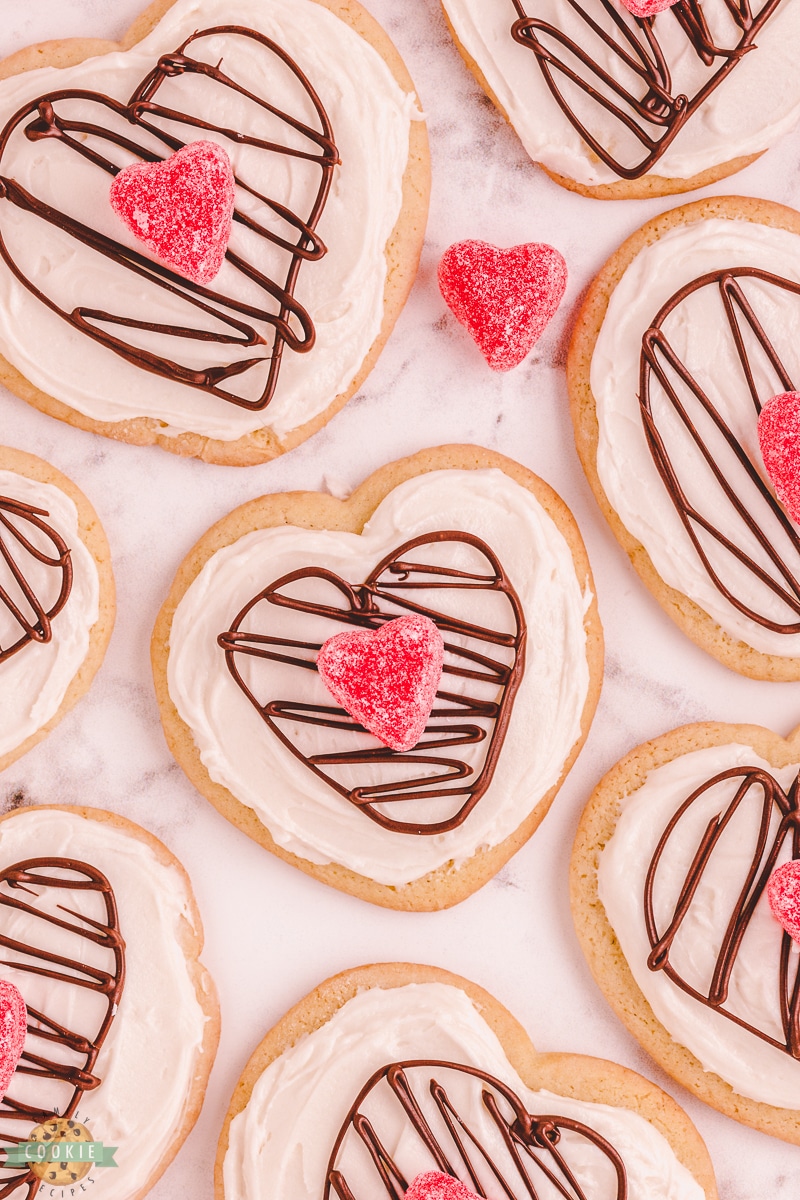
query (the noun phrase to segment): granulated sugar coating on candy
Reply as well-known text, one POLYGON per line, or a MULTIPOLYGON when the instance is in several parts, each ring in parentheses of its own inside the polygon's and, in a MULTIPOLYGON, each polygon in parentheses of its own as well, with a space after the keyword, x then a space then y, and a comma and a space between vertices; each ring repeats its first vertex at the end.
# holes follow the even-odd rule
POLYGON ((470 1190, 464 1183, 450 1175, 435 1171, 431 1171, 416 1175, 405 1194, 405 1200, 477 1200, 476 1193, 470 1190))
POLYGON ((438 273, 439 285, 444 299, 456 317, 468 330, 492 369, 499 371, 509 371, 524 359, 555 313, 563 297, 567 282, 566 262, 558 251, 545 244, 529 243, 502 250, 482 241, 470 240, 452 245, 441 258, 438 273))
POLYGON ((230 235, 235 197, 235 181, 230 161, 224 149, 211 141, 197 141, 190 144, 162 162, 133 164, 121 170, 112 183, 110 193, 111 206, 128 227, 152 252, 182 275, 201 285, 211 283, 221 268, 230 235))
POLYGON ((800 524, 800 392, 786 392, 775 396, 766 402, 761 411, 758 422, 758 433, 762 456, 767 473, 774 487, 778 499, 790 517, 800 524))
POLYGON ((333 697, 349 715, 386 745, 397 751, 407 751, 415 746, 423 734, 434 703, 443 665, 443 640, 435 624, 427 616, 409 615, 392 620, 376 631, 354 630, 334 635, 322 645, 317 658, 317 666, 320 676, 333 697))
POLYGON ((673 6, 679 0, 621 0, 624 5, 634 16, 643 18, 652 16, 673 6))
POLYGON ((796 943, 800 943, 800 860, 792 860, 777 868, 771 875, 767 885, 767 896, 772 913, 784 929, 796 943))
POLYGON ((15 985, 8 981, 0 979, 0 1100, 7 1091, 23 1051, 27 1029, 27 1013, 25 1003, 21 994, 15 985))

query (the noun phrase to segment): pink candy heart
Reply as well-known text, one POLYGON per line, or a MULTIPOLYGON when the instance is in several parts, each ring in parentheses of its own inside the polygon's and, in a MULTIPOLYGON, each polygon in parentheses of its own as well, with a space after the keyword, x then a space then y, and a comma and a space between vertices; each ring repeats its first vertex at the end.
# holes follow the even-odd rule
POLYGON ((800 943, 800 860, 792 860, 777 868, 771 875, 767 885, 768 902, 774 916, 794 941, 800 943))
POLYGON ((800 392, 786 392, 774 396, 763 405, 758 422, 758 434, 762 456, 767 473, 774 486, 778 499, 792 520, 800 522, 800 392))
POLYGON ((397 751, 405 751, 414 747, 423 734, 434 703, 443 665, 443 640, 435 623, 425 616, 407 615, 388 622, 378 630, 351 630, 332 636, 322 645, 317 658, 318 671, 329 691, 345 711, 386 745, 397 751))
POLYGON ((405 1194, 405 1200, 478 1200, 477 1195, 458 1179, 448 1174, 434 1171, 418 1174, 413 1180, 405 1194))
POLYGON ((15 985, 8 981, 0 979, 0 1100, 7 1091, 23 1051, 27 1030, 27 1013, 24 999, 15 985))
POLYGON ((635 16, 642 18, 650 17, 671 7, 678 1, 676 0, 622 0, 623 5, 635 16))
POLYGON ((197 141, 190 144, 162 162, 139 162, 122 169, 111 184, 110 203, 128 227, 153 253, 184 276, 202 285, 212 282, 221 267, 230 235, 235 197, 235 182, 230 161, 224 149, 211 141, 197 141))
POLYGON ((558 251, 545 244, 529 243, 502 250, 481 241, 470 240, 454 244, 444 254, 439 264, 438 281, 444 299, 456 317, 468 330, 492 369, 499 371, 511 370, 524 359, 555 313, 563 297, 567 282, 566 262, 558 251))

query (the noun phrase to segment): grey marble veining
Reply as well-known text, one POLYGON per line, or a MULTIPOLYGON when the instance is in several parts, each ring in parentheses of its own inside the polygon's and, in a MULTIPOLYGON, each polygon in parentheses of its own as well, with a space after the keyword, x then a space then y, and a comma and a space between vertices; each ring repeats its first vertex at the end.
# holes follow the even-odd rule
MULTIPOLYGON (((0 807, 22 803, 88 803, 116 810, 149 827, 183 860, 193 881, 207 931, 205 961, 218 982, 223 1012, 222 1042, 201 1119, 183 1150, 151 1194, 154 1200, 211 1200, 215 1141, 235 1083, 252 1049, 283 1011, 326 975, 361 962, 391 958, 435 963, 466 975, 489 988, 526 1025, 539 1048, 598 1054, 624 1063, 659 1081, 687 1108, 709 1145, 726 1200, 792 1200, 800 1194, 800 1150, 740 1127, 695 1101, 662 1075, 612 1015, 588 974, 573 933, 567 904, 567 865, 574 828, 585 799, 604 770, 640 741, 688 721, 711 719, 764 723, 785 734, 800 720, 800 686, 741 680, 707 657, 678 632, 636 578, 594 503, 573 448, 563 369, 565 345, 576 304, 595 272, 624 237, 675 200, 602 204, 563 191, 528 161, 515 136, 484 98, 456 53, 434 0, 364 0, 399 46, 419 89, 431 136, 433 191, 427 241, 416 286, 382 357, 357 398, 318 435, 279 462, 244 470, 209 466, 100 439, 51 420, 5 392, 0 395, 0 441, 42 455, 75 479, 96 505, 111 541, 118 587, 118 618, 109 653, 90 693, 46 741, 0 776, 0 807), (197 537, 234 506, 265 491, 327 488, 344 495, 376 467, 419 448, 451 441, 479 442, 517 458, 544 476, 564 497, 579 522, 593 566, 609 654, 604 691, 588 743, 541 830, 491 884, 452 912, 423 915, 387 913, 325 888, 271 857, 222 819, 190 786, 165 749, 149 671, 149 633, 175 570, 197 537), (565 302, 528 361, 509 375, 493 375, 440 300, 434 275, 440 254, 452 241, 475 236, 501 245, 540 239, 560 248, 571 276, 565 302)), ((66 36, 117 37, 139 10, 140 0, 0 0, 0 55, 37 40, 66 36)), ((800 131, 745 171, 714 191, 764 196, 800 207, 800 131)))

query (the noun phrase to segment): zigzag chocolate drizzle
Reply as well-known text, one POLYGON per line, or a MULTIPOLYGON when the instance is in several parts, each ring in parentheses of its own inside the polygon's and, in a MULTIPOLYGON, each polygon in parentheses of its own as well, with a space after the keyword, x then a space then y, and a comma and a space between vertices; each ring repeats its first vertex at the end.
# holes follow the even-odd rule
MULTIPOLYGON (((342 1125, 328 1163, 323 1200, 373 1200, 383 1192, 391 1200, 401 1200, 411 1182, 382 1140, 378 1108, 370 1112, 370 1101, 379 1095, 383 1105, 390 1101, 394 1112, 399 1108, 419 1138, 419 1155, 414 1174, 433 1169, 459 1178, 480 1197, 503 1194, 507 1200, 538 1200, 542 1186, 565 1200, 592 1200, 596 1193, 581 1186, 569 1164, 569 1146, 561 1140, 564 1132, 579 1136, 596 1148, 600 1161, 611 1165, 616 1178, 615 1200, 627 1200, 627 1182, 624 1164, 617 1150, 595 1130, 573 1119, 554 1115, 532 1116, 512 1090, 493 1076, 474 1068, 445 1061, 417 1060, 389 1064, 374 1073, 362 1089, 342 1125), (455 1074, 471 1077, 480 1091, 481 1102, 505 1148, 505 1155, 485 1145, 449 1096, 444 1083, 455 1074), (350 1141, 361 1143, 374 1167, 374 1184, 369 1189, 355 1190, 347 1178, 346 1153, 350 1141)), ((407 1155, 410 1143, 404 1138, 404 1150, 407 1155)))
POLYGON ((636 179, 649 172, 686 123, 747 53, 756 49, 757 34, 777 9, 782 0, 767 0, 755 16, 748 0, 680 0, 668 11, 651 18, 635 18, 613 0, 562 0, 562 10, 583 23, 582 37, 576 41, 555 24, 530 14, 537 0, 512 0, 519 17, 512 27, 513 39, 533 51, 544 79, 560 108, 596 155, 622 179, 636 179), (700 88, 690 97, 673 85, 669 64, 658 37, 663 21, 677 21, 690 46, 710 73, 700 88), (626 130, 634 162, 623 162, 595 135, 567 98, 570 88, 616 119, 615 140, 626 130), (724 13, 741 33, 734 45, 717 45, 705 15, 709 8, 717 18, 724 13), (591 48, 593 44, 610 53, 612 62, 607 70, 594 59, 591 48), (632 152, 637 143, 642 151, 632 152))
POLYGON ((52 640, 51 623, 67 602, 72 587, 72 571, 71 552, 63 538, 43 519, 49 515, 46 511, 8 497, 0 496, 0 605, 6 608, 21 631, 20 636, 5 646, 0 644, 0 664, 32 642, 45 643, 52 640), (19 564, 20 551, 34 560, 61 572, 61 585, 55 601, 47 608, 34 592, 23 566, 19 564), (25 529, 26 523, 46 536, 52 544, 54 553, 50 555, 34 543, 25 529))
POLYGON ((34 196, 15 181, 0 174, 0 198, 62 230, 82 244, 186 304, 186 324, 161 323, 81 305, 68 312, 23 273, 3 236, 0 204, 0 255, 19 281, 44 304, 73 327, 141 369, 206 392, 245 409, 262 411, 270 402, 276 388, 284 346, 301 353, 311 349, 315 339, 313 320, 294 295, 301 264, 320 260, 328 251, 315 231, 326 202, 338 156, 328 116, 312 86, 296 63, 274 41, 250 29, 224 25, 195 32, 173 53, 162 56, 125 105, 96 91, 65 89, 32 100, 13 116, 0 135, 0 166, 10 138, 19 126, 31 142, 53 139, 112 177, 130 160, 114 162, 114 147, 152 163, 209 133, 275 155, 304 160, 319 167, 320 182, 308 214, 304 217, 250 186, 245 178, 236 177, 237 189, 262 205, 265 215, 257 219, 237 205, 233 223, 286 253, 286 272, 280 280, 271 279, 252 261, 229 246, 225 260, 260 289, 264 301, 258 306, 186 279, 160 262, 105 235, 34 196), (225 73, 221 62, 214 66, 188 54, 189 48, 216 35, 248 39, 265 48, 264 79, 268 82, 272 55, 291 71, 313 106, 321 128, 316 129, 243 88, 225 73), (307 149, 263 139, 218 124, 171 105, 158 104, 159 92, 166 81, 184 77, 202 77, 245 97, 309 145, 307 149), (225 361, 198 370, 126 340, 118 331, 129 329, 211 344, 225 361), (247 398, 222 386, 229 380, 265 369, 267 377, 256 398, 247 398), (162 154, 109 126, 113 116, 123 129, 124 123, 144 130, 165 148, 162 154), (96 121, 68 116, 70 100, 98 106, 96 121), (187 127, 186 142, 158 125, 158 121, 187 127), (277 217, 287 231, 284 237, 264 222, 277 217))
POLYGON ((718 288, 723 310, 753 404, 753 428, 762 405, 776 392, 795 390, 788 372, 746 294, 742 283, 751 278, 800 297, 800 285, 756 268, 737 267, 706 274, 684 286, 664 305, 642 339, 639 398, 645 435, 656 467, 702 565, 717 589, 735 608, 760 626, 783 634, 800 633, 800 534, 763 480, 757 465, 735 436, 704 389, 672 348, 663 326, 670 314, 689 296, 703 288, 718 288), (667 439, 654 415, 651 391, 653 375, 699 451, 733 517, 755 542, 760 549, 760 562, 744 549, 741 539, 719 529, 688 499, 667 439), (739 598, 723 578, 726 556, 745 568, 786 606, 790 620, 779 621, 739 598), (750 358, 756 345, 773 370, 778 387, 759 397, 750 358), (699 417, 708 429, 714 428, 714 447, 698 428, 699 417), (708 552, 711 542, 725 553, 713 564, 708 552))
MULTIPOLYGON (((8 1091, 0 1105, 0 1144, 24 1142, 33 1127, 53 1116, 56 1110, 61 1117, 73 1116, 84 1093, 98 1087, 101 1081, 95 1072, 96 1060, 117 1010, 125 979, 125 945, 120 932, 112 885, 100 871, 85 863, 63 858, 38 858, 22 861, 0 872, 0 949, 13 952, 13 959, 0 959, 0 966, 58 981, 63 988, 77 987, 95 992, 105 1000, 105 1013, 95 1031, 72 1030, 62 1025, 57 1013, 39 1011, 27 1003, 28 1029, 25 1048, 8 1091), (6 935, 5 909, 24 912, 48 925, 108 950, 108 966, 105 970, 78 959, 37 947, 34 938, 23 942, 6 935), (37 900, 47 899, 48 888, 98 894, 99 900, 97 916, 83 915, 59 904, 55 912, 37 904, 37 900), (14 1098, 15 1082, 21 1074, 40 1080, 41 1102, 33 1103, 14 1098), (22 1130, 19 1135, 6 1131, 11 1122, 22 1130), (52 1085, 60 1085, 55 1094, 52 1085)), ((42 1182, 30 1172, 0 1163, 0 1170, 17 1173, 0 1184, 0 1199, 17 1194, 33 1198, 42 1182)))
MULTIPOLYGON (((790 934, 782 933, 778 981, 780 1014, 784 1037, 783 1043, 726 1008, 730 982, 747 929, 787 839, 791 842, 792 858, 800 858, 800 777, 796 778, 787 794, 770 773, 756 767, 740 766, 722 772, 700 785, 679 807, 661 837, 646 876, 644 899, 645 924, 652 949, 646 964, 651 971, 661 971, 682 991, 772 1046, 796 1059, 800 1058, 800 973, 790 934), (757 787, 762 793, 759 829, 752 858, 721 942, 708 990, 703 993, 683 978, 670 962, 670 954, 714 851, 740 807, 757 787), (732 798, 720 799, 720 813, 709 821, 687 873, 666 928, 659 928, 654 915, 653 892, 664 850, 675 828, 690 806, 709 790, 729 780, 736 786, 732 798), (770 828, 777 810, 781 822, 770 843, 770 828)), ((763 964, 768 971, 772 964, 763 964)))
POLYGON ((423 535, 405 543, 382 560, 363 585, 355 587, 330 571, 309 567, 288 574, 260 592, 238 613, 229 630, 218 637, 231 674, 270 728, 296 757, 373 821, 390 831, 431 835, 458 827, 467 817, 491 783, 524 668, 527 631, 520 600, 495 555, 481 539, 466 533, 450 531, 423 535), (261 601, 302 613, 326 617, 337 623, 375 629, 405 612, 420 613, 432 619, 443 635, 445 644, 443 681, 423 737, 414 749, 402 754, 386 746, 363 746, 364 729, 339 707, 277 699, 261 703, 241 675, 236 657, 242 654, 314 671, 321 642, 301 641, 241 630, 248 616, 261 601), (509 602, 509 631, 489 629, 449 615, 414 598, 420 590, 498 592, 509 602), (477 550, 487 562, 485 574, 411 560, 407 557, 416 548, 448 542, 462 543, 477 550), (419 800, 451 799, 460 806, 448 819, 425 822, 396 820, 374 805, 419 800), (352 787, 344 786, 329 769, 341 766, 408 764, 421 771, 401 780, 393 772, 388 781, 352 787), (315 578, 336 588, 349 607, 341 608, 284 594, 292 583, 315 578), (330 750, 305 756, 291 728, 296 724, 325 727, 337 734, 330 750), (451 752, 458 747, 486 742, 482 766, 477 770, 451 752), (496 689, 493 699, 445 688, 447 678, 496 689), (454 643, 452 635, 467 639, 465 646, 454 643), (286 733, 279 723, 288 722, 286 733))

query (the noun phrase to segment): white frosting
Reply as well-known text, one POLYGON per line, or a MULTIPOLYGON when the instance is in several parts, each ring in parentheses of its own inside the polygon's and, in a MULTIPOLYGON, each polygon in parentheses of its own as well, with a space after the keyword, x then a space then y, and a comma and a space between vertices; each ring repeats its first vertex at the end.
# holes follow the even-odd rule
MULTIPOLYGON (((354 1100, 372 1073, 391 1062, 429 1058, 477 1067, 507 1084, 532 1114, 554 1114, 575 1119, 602 1134, 622 1156, 627 1174, 629 1200, 702 1200, 704 1192, 676 1158, 665 1139, 643 1117, 623 1109, 527 1089, 509 1062, 498 1039, 463 992, 449 985, 430 983, 385 990, 374 988, 359 993, 323 1025, 272 1062, 256 1082, 246 1106, 231 1122, 229 1147, 223 1163, 226 1200, 314 1200, 322 1195, 328 1161, 337 1134, 354 1100)), ((371 1099, 369 1110, 379 1136, 407 1179, 437 1167, 386 1092, 371 1099)), ((480 1090, 470 1078, 448 1073, 445 1085, 448 1096, 510 1179, 517 1176, 499 1136, 480 1101, 480 1090)), ((616 1195, 616 1176, 607 1159, 567 1130, 560 1142, 578 1182, 594 1200, 609 1200, 616 1195)), ((338 1163, 357 1197, 376 1196, 382 1190, 365 1154, 350 1138, 338 1163)), ((553 1200, 557 1192, 538 1172, 534 1180, 539 1200, 553 1200)), ((432 1108, 424 1110, 435 1130, 442 1127, 432 1108)))
MULTIPOLYGON (((791 0, 785 0, 756 37, 757 50, 745 55, 727 78, 696 111, 649 173, 667 178, 687 179, 709 167, 763 151, 793 126, 800 111, 800 79, 795 65, 800 44, 800 7, 791 0)), ((589 186, 614 182, 620 177, 591 151, 552 96, 533 51, 513 40, 510 30, 518 15, 511 0, 442 0, 459 42, 476 62, 531 157, 552 170, 589 186)), ((620 60, 590 34, 571 6, 555 0, 539 0, 525 9, 531 17, 548 22, 569 35, 611 76, 641 98, 643 84, 620 66, 620 60)), ((670 10, 655 16, 655 28, 671 73, 673 94, 693 95, 709 76, 670 10)), ((588 130, 623 163, 637 164, 645 155, 641 144, 623 134, 623 127, 595 104, 583 101, 582 115, 588 130)), ((721 46, 733 46, 739 40, 723 0, 706 0, 702 10, 721 46)), ((551 40, 545 45, 590 83, 599 83, 551 40)), ((599 3, 590 2, 584 6, 594 21, 607 30, 616 28, 599 3)), ((632 26, 634 22, 619 0, 614 5, 632 26)), ((577 98, 575 88, 565 96, 573 105, 577 98)), ((554 70, 554 77, 563 87, 564 77, 554 70)))
MULTIPOLYGON (((36 386, 97 421, 120 421, 143 415, 159 420, 166 435, 188 430, 229 441, 266 426, 280 436, 314 417, 351 383, 381 327, 386 270, 385 247, 400 211, 414 97, 401 91, 380 55, 345 23, 313 0, 177 0, 150 35, 130 51, 92 59, 66 71, 45 68, 0 83, 0 125, 34 96, 65 87, 93 89, 125 102, 162 53, 174 51, 193 31, 214 25, 237 24, 270 36, 305 71, 328 114, 341 160, 317 231, 330 251, 321 261, 302 265, 294 294, 315 320, 318 342, 307 355, 285 348, 276 395, 263 412, 250 412, 194 388, 140 370, 77 331, 42 304, 0 263, 0 349, 36 386)), ((197 325, 203 315, 43 222, 3 202, 0 209, 3 236, 23 269, 67 312, 81 305, 157 322, 197 325)), ((17 130, 2 161, 2 171, 39 197, 121 242, 142 249, 109 207, 107 174, 52 139, 31 143, 17 130)), ((190 51, 215 64, 220 58, 232 78, 258 96, 267 91, 269 102, 319 129, 319 119, 296 79, 257 43, 218 35, 190 51)), ((307 215, 321 181, 320 169, 299 159, 260 151, 180 125, 176 136, 218 140, 250 186, 307 215)), ((252 130, 283 145, 295 135, 232 90, 202 78, 185 76, 167 82, 157 94, 158 103, 182 104, 227 128, 252 130)), ((136 343, 178 362, 204 368, 217 362, 211 345, 142 332, 136 343)), ((264 294, 226 262, 211 287, 264 309, 264 294)), ((259 268, 278 280, 287 271, 287 255, 259 240, 259 268)), ((240 191, 238 202, 285 237, 292 232, 240 191)), ((247 256, 254 248, 246 230, 235 223, 229 246, 247 256)), ((97 122, 97 108, 72 100, 57 110, 97 122)), ((124 135, 157 148, 151 136, 122 122, 124 135)), ((267 374, 259 370, 246 395, 259 395, 267 374)), ((131 158, 101 142, 100 149, 122 163, 131 158)))
MULTIPOLYGON (((362 534, 283 527, 254 531, 212 556, 182 599, 171 626, 168 689, 182 719, 188 724, 209 775, 254 810, 279 845, 315 863, 334 861, 385 884, 401 885, 447 863, 466 860, 481 846, 498 844, 513 832, 560 776, 565 759, 577 739, 589 682, 583 617, 589 598, 576 575, 568 543, 533 495, 499 471, 433 471, 398 486, 376 510, 362 534), (270 730, 229 673, 216 638, 257 593, 287 573, 309 565, 324 566, 354 584, 361 584, 384 556, 417 535, 439 530, 461 530, 487 540, 520 597, 529 628, 526 666, 491 787, 461 826, 447 833, 419 836, 388 832, 362 814, 293 755, 270 730)), ((259 698, 330 704, 330 696, 315 672, 269 663, 269 691, 259 698)), ((298 626, 296 614, 269 606, 269 633, 320 642, 342 627, 325 618, 298 626)), ((498 626, 497 596, 471 593, 462 612, 476 622, 498 626)), ((289 733, 311 753, 330 748, 330 732, 306 726, 289 733)), ((465 759, 484 750, 478 746, 458 748, 465 759)), ((456 560, 437 550, 436 561, 445 565, 456 560)), ((245 673, 257 661, 239 661, 245 673)))
MULTIPOLYGON (((635 979, 657 1017, 675 1041, 688 1048, 707 1070, 720 1075, 738 1094, 779 1107, 800 1109, 800 1062, 687 995, 660 971, 652 972, 645 965, 650 948, 643 917, 644 878, 659 840, 676 810, 698 786, 728 768, 747 765, 769 770, 786 791, 798 774, 798 763, 776 770, 745 746, 731 744, 692 752, 648 773, 645 783, 625 799, 615 833, 601 854, 598 876, 600 898, 635 979)), ((681 976, 700 992, 708 987, 720 946, 754 853, 763 794, 756 786, 718 843, 675 941, 669 959, 681 976)), ((782 928, 772 915, 764 893, 748 927, 731 978, 726 1008, 782 1043, 779 1003, 779 962, 782 928)), ((668 841, 656 875, 653 898, 656 927, 663 932, 673 914, 677 897, 709 821, 723 811, 735 793, 737 783, 717 785, 689 807, 668 841)), ((791 858, 790 837, 777 862, 791 858)), ((777 830, 778 818, 772 817, 771 838, 777 830)))
MULTIPOLYGON (((14 749, 43 726, 57 711, 71 682, 85 659, 89 646, 91 628, 98 619, 99 579, 95 559, 79 537, 77 510, 72 500, 57 487, 5 470, 0 470, 0 495, 46 510, 48 517, 41 518, 63 537, 71 551, 73 570, 72 588, 65 606, 52 622, 52 640, 47 643, 31 643, 0 664, 0 758, 14 749)), ((7 532, 1 529, 11 553, 38 597, 49 607, 57 599, 61 586, 61 573, 40 563, 23 551, 7 532)), ((21 631, 4 604, 0 602, 0 646, 8 646, 17 640, 21 631)), ((37 548, 51 555, 54 551, 50 540, 34 530, 28 522, 8 517, 14 526, 32 539, 37 548)), ((0 557, 0 583, 29 615, 7 565, 0 557)))
MULTIPOLYGON (((628 531, 643 544, 662 580, 689 596, 731 635, 764 653, 786 656, 800 655, 800 634, 782 634, 759 625, 728 602, 708 576, 663 485, 646 442, 638 400, 641 339, 663 304, 687 282, 724 267, 754 266, 800 283, 800 236, 750 222, 715 219, 676 227, 638 254, 612 294, 592 359, 591 385, 596 401, 599 429, 597 468, 605 493, 628 531)), ((695 376, 767 482, 758 444, 756 413, 716 286, 702 288, 680 304, 662 325, 679 358, 695 376)), ((651 372, 650 383, 653 412, 689 501, 775 577, 776 573, 751 534, 735 514, 664 397, 663 389, 651 372)), ((754 280, 744 280, 743 288, 791 376, 800 380, 800 296, 754 280)), ((797 620, 784 603, 709 538, 703 541, 713 564, 736 597, 774 621, 788 623, 797 620)), ((781 529, 752 490, 743 491, 743 472, 707 421, 699 425, 717 459, 764 528, 772 544, 792 563, 796 556, 781 529)), ((760 352, 750 356, 761 401, 785 389, 760 352)), ((689 403, 690 415, 699 419, 699 406, 689 403)), ((755 344, 741 320, 747 346, 755 344)))
MULTIPOLYGON (((100 823, 63 810, 34 810, 14 815, 0 824, 0 868, 31 858, 54 856, 83 861, 100 870, 111 882, 117 902, 120 929, 126 944, 126 979, 118 1009, 95 1065, 101 1086, 86 1093, 78 1106, 77 1119, 88 1118, 88 1128, 98 1142, 117 1147, 117 1168, 92 1168, 93 1193, 105 1200, 124 1200, 137 1194, 145 1179, 173 1144, 183 1121, 207 1019, 200 1004, 179 939, 192 928, 193 910, 187 881, 177 866, 161 864, 149 844, 107 823, 100 823)), ((2 974, 21 989, 28 1005, 43 1011, 69 1028, 93 1038, 107 1006, 100 995, 5 966, 2 974)), ((3 906, 3 934, 107 971, 114 960, 108 951, 62 929, 43 933, 43 921, 3 906)), ((46 1090, 52 1104, 64 1103, 72 1091, 56 1084, 42 1084, 17 1072, 8 1091, 16 1100, 41 1102, 46 1090)), ((75 912, 103 920, 106 913, 95 892, 59 891, 58 902, 75 912)), ((20 955, 4 947, 3 957, 15 961, 20 955)), ((15 1121, 13 1131, 18 1135, 30 1132, 15 1121)))

